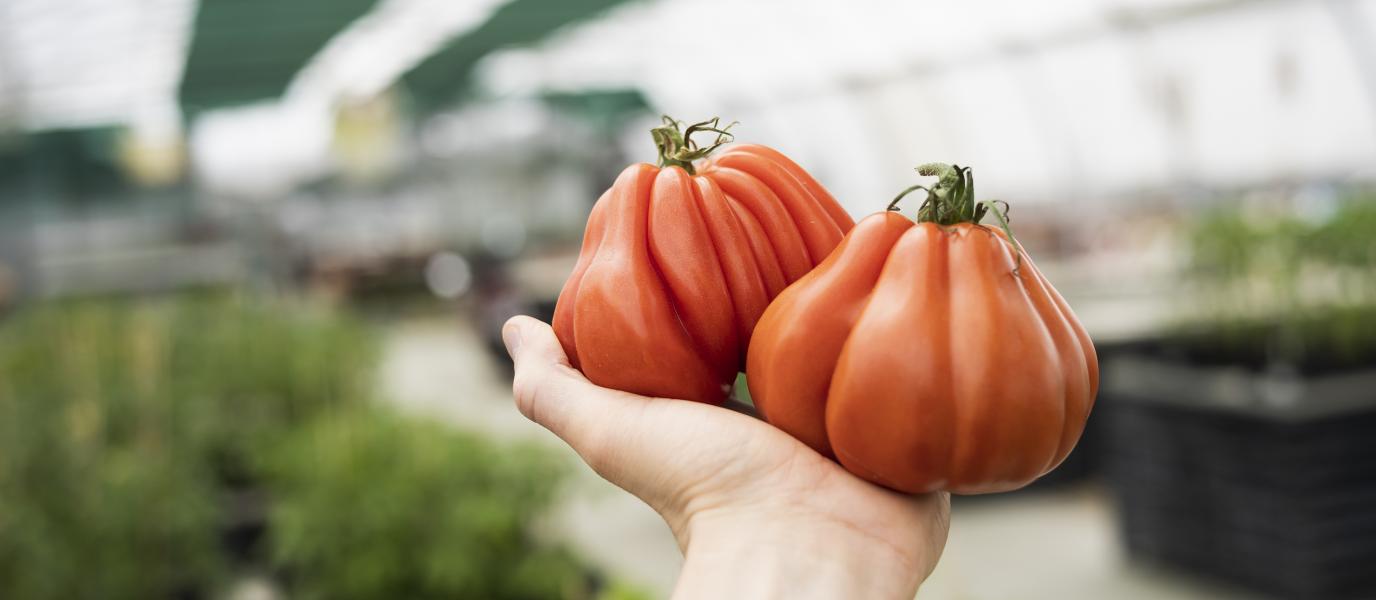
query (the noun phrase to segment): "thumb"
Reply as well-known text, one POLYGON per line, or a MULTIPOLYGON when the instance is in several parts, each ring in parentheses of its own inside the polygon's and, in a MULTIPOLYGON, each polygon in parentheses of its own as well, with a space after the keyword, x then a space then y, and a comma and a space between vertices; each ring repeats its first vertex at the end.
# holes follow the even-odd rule
POLYGON ((515 366, 513 391, 518 409, 528 418, 554 433, 576 450, 590 464, 598 461, 609 440, 604 439, 607 420, 625 409, 633 397, 628 394, 602 388, 591 383, 579 372, 571 367, 563 349, 549 325, 527 316, 517 316, 507 321, 502 330, 502 337, 515 366))

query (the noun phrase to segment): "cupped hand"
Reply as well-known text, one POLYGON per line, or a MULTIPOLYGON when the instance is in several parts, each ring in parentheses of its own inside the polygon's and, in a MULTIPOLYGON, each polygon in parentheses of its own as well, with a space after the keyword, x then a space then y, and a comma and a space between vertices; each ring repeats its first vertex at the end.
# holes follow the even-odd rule
POLYGON ((595 386, 570 365, 552 329, 544 323, 526 316, 508 320, 502 335, 515 364, 514 392, 519 411, 563 439, 602 477, 645 501, 667 521, 687 559, 675 595, 681 597, 881 597, 910 598, 935 566, 945 544, 949 522, 949 497, 944 493, 910 497, 868 483, 769 424, 737 411, 689 401, 646 397, 595 386))

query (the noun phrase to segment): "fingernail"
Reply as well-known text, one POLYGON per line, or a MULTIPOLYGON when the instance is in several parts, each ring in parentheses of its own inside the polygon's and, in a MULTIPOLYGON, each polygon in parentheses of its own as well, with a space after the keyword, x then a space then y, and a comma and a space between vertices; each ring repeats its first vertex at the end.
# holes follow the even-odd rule
POLYGON ((521 345, 522 341, 520 329, 518 325, 513 320, 507 322, 502 329, 502 338, 510 356, 514 359, 521 345))

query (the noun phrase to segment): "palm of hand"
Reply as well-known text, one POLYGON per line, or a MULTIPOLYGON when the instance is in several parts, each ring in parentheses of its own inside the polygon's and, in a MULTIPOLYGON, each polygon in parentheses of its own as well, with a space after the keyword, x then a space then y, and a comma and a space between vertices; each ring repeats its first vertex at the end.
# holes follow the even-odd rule
POLYGON ((707 522, 746 523, 763 519, 811 528, 820 527, 867 539, 872 545, 891 549, 925 578, 944 545, 949 522, 949 498, 945 493, 913 497, 896 493, 862 480, 771 425, 741 413, 695 402, 651 398, 597 387, 570 366, 552 331, 544 323, 518 316, 503 331, 517 366, 514 389, 518 406, 525 415, 566 440, 599 475, 646 501, 666 519, 680 544, 685 549, 697 524, 707 522))

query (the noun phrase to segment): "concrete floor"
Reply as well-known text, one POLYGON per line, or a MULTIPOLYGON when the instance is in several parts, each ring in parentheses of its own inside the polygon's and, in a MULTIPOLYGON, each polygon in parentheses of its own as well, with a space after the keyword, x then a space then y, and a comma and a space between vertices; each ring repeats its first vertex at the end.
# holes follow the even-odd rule
MULTIPOLYGON (((410 321, 397 325, 388 336, 382 380, 387 396, 405 410, 431 416, 504 439, 532 440, 564 451, 577 466, 577 475, 551 521, 552 534, 561 537, 606 570, 661 597, 667 597, 674 584, 682 558, 666 526, 653 511, 632 496, 596 477, 556 437, 521 417, 512 404, 507 376, 482 346, 475 330, 458 318, 410 321)), ((1236 590, 1128 563, 1122 554, 1111 508, 1103 491, 1091 485, 1052 493, 956 502, 952 530, 942 561, 918 597, 933 600, 1025 599, 1218 600, 1253 598, 1236 590)))

